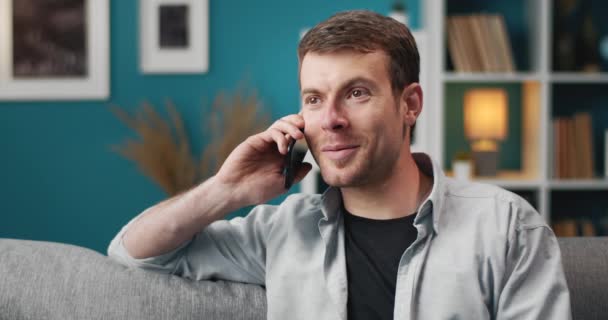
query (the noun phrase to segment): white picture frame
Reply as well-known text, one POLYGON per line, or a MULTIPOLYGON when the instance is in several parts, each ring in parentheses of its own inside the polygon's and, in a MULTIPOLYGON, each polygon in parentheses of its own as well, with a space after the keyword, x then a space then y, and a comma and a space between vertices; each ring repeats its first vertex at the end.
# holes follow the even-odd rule
MULTIPOLYGON (((52 73, 61 69, 44 69, 43 65, 61 65, 53 62, 64 58, 66 54, 59 49, 55 51, 47 50, 46 52, 59 52, 56 57, 49 54, 46 61, 38 61, 26 60, 26 64, 33 66, 29 71, 23 71, 23 54, 14 54, 18 50, 24 50, 22 46, 14 46, 17 40, 12 35, 17 32, 13 30, 13 4, 20 0, 0 0, 0 100, 4 101, 11 100, 103 100, 109 98, 109 0, 83 0, 84 27, 80 25, 84 34, 83 41, 84 50, 73 53, 67 52, 67 55, 77 56, 72 61, 77 61, 81 71, 72 74, 68 72, 60 75, 52 73)), ((53 38, 42 38, 52 43, 53 38)), ((58 10, 55 14, 62 14, 58 10)))
POLYGON ((208 0, 140 0, 140 66, 142 73, 170 74, 175 73, 207 73, 209 66, 209 7, 208 0), (167 13, 184 19, 177 19, 181 26, 172 21, 169 25, 165 17, 167 13), (173 33, 160 31, 166 29, 166 24, 178 31, 173 33), (171 35, 175 36, 173 41, 171 35))

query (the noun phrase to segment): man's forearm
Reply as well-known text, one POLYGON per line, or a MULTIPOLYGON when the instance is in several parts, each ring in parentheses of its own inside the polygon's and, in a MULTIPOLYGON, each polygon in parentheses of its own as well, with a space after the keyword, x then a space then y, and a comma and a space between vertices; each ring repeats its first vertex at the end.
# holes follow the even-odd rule
POLYGON ((208 225, 214 221, 221 219, 228 213, 239 208, 239 206, 231 202, 229 196, 230 191, 218 185, 212 177, 203 183, 188 191, 158 204, 150 208, 130 226, 123 236, 124 247, 131 256, 138 259, 161 255, 174 249, 190 239, 208 225))

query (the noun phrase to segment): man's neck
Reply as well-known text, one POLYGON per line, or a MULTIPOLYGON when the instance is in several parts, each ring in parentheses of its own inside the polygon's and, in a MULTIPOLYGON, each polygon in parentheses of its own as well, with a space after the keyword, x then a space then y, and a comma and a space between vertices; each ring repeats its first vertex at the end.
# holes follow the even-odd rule
POLYGON ((410 153, 403 159, 402 163, 398 163, 392 175, 386 180, 380 183, 368 185, 362 187, 342 188, 340 189, 345 207, 351 214, 367 218, 381 220, 398 218, 407 216, 413 214, 417 211, 419 206, 425 199, 432 189, 433 183, 433 178, 426 175, 420 171, 410 153))

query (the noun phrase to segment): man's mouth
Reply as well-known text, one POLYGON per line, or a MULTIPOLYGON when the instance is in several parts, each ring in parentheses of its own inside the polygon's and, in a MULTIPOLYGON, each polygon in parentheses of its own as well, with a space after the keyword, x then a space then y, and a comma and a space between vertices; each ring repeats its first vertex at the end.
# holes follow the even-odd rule
POLYGON ((358 145, 348 145, 344 144, 342 145, 330 145, 326 146, 321 149, 322 154, 329 159, 336 161, 344 160, 350 157, 355 154, 359 147, 358 145))

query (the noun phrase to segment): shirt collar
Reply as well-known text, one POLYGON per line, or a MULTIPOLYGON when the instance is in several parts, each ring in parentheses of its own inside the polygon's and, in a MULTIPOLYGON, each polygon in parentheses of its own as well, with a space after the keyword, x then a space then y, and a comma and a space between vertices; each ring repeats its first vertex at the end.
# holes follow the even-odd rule
POLYGON ((437 162, 431 159, 429 155, 424 153, 413 153, 412 155, 417 165, 421 171, 433 178, 433 185, 430 193, 425 200, 421 203, 418 216, 416 218, 415 223, 429 214, 432 214, 433 228, 436 234, 439 232, 439 223, 441 216, 443 213, 443 208, 445 193, 446 177, 442 169, 437 162))
MULTIPOLYGON (((416 223, 422 219, 428 214, 432 214, 433 228, 436 234, 439 232, 439 223, 442 213, 445 191, 446 176, 440 166, 425 153, 412 153, 413 159, 420 170, 433 178, 433 186, 431 192, 421 204, 415 222, 416 223)), ((323 194, 321 198, 321 210, 326 221, 333 221, 338 215, 339 209, 342 201, 342 197, 338 187, 329 187, 323 194)))

